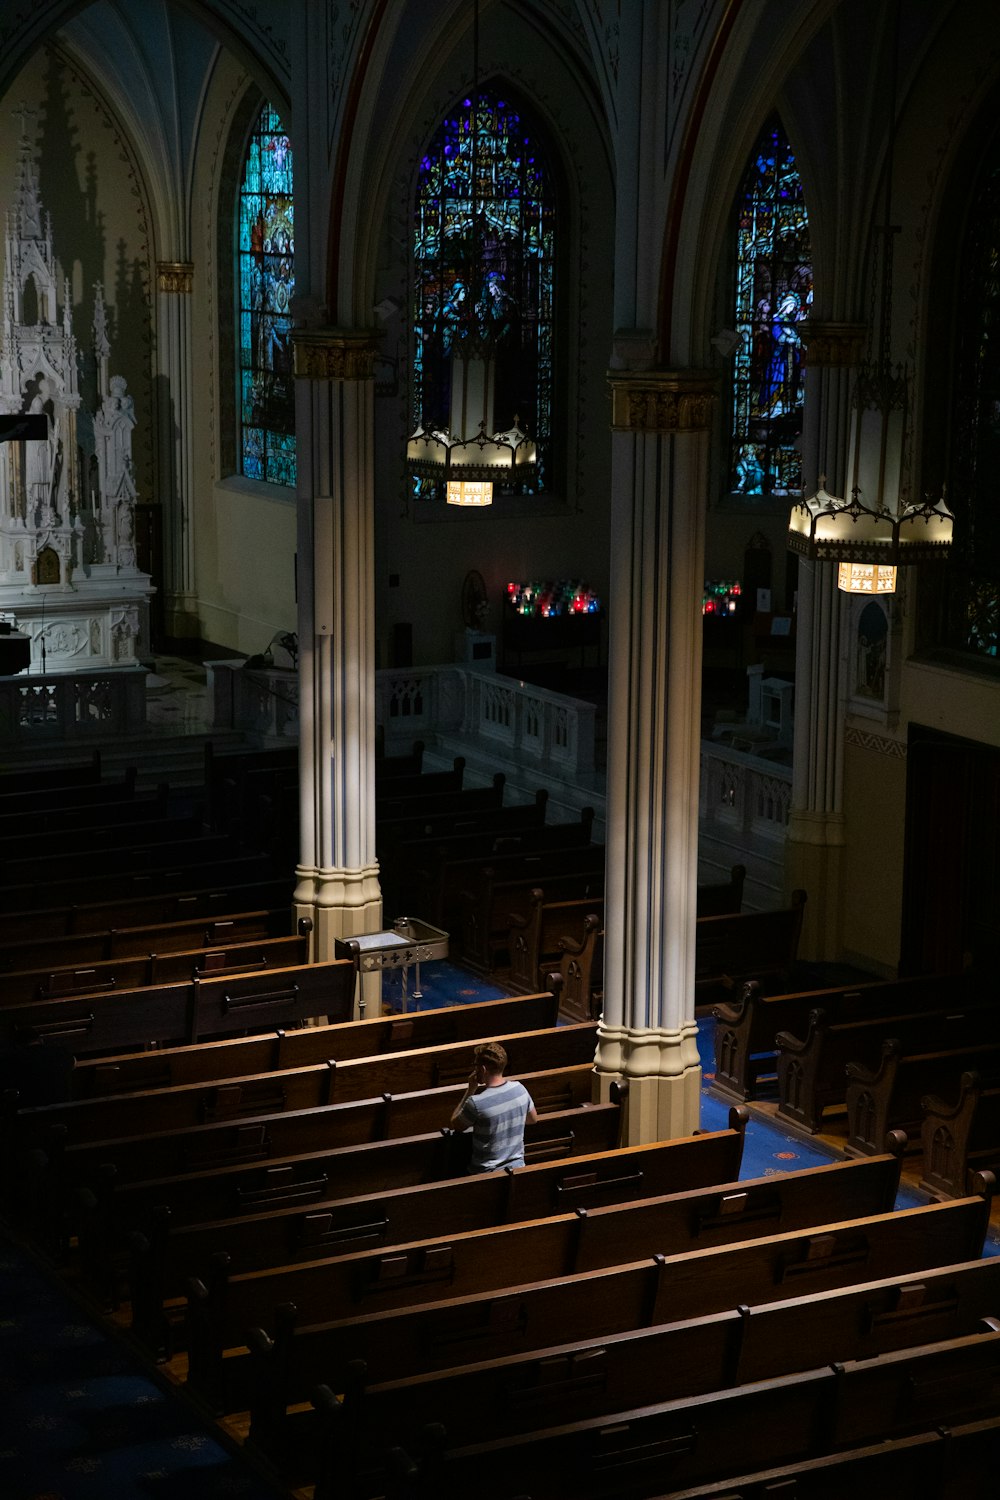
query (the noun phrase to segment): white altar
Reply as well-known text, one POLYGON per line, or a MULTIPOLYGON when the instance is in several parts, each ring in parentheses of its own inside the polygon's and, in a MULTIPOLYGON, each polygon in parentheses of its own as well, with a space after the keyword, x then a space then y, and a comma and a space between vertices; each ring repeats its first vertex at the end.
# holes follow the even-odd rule
POLYGON ((64 280, 60 310, 51 220, 39 200, 36 159, 28 136, 25 110, 14 195, 6 218, 4 275, 0 316, 0 414, 45 414, 48 436, 42 441, 15 440, 0 443, 0 613, 31 637, 31 671, 47 673, 118 666, 134 667, 148 648, 148 601, 153 589, 149 576, 138 570, 135 547, 135 487, 132 457, 133 404, 123 377, 109 374, 110 352, 103 287, 94 287, 92 360, 98 403, 92 412, 83 405, 80 392, 81 357, 74 331, 70 281, 64 280))

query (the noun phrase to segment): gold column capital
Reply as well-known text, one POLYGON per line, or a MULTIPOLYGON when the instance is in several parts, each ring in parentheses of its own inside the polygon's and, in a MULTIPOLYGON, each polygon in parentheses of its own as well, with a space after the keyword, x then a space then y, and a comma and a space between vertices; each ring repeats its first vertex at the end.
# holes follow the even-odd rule
POLYGON ((608 376, 612 397, 612 431, 651 432, 705 431, 711 427, 718 386, 717 378, 712 372, 689 370, 649 370, 641 372, 610 370, 608 376))
POLYGON ((381 331, 369 329, 313 328, 295 328, 292 333, 294 348, 294 372, 296 378, 311 380, 361 381, 374 378, 375 356, 381 344, 381 331))
POLYGON ((190 294, 193 289, 194 263, 187 261, 157 261, 156 266, 157 288, 160 292, 175 294, 190 294))
POLYGON ((862 359, 868 334, 868 326, 862 323, 829 321, 806 319, 798 325, 798 331, 804 347, 804 363, 812 367, 849 368, 858 365, 862 359))

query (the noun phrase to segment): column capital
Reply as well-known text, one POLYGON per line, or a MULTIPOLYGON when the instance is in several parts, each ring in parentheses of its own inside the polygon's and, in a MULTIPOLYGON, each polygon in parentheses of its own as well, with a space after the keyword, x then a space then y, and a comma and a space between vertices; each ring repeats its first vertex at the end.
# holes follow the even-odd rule
POLYGON ((807 319, 798 325, 798 331, 805 350, 804 362, 810 366, 822 366, 832 368, 848 368, 858 365, 862 359, 869 327, 863 323, 828 321, 807 319))
POLYGON ((156 265, 157 291, 173 294, 190 294, 193 289, 194 263, 187 261, 158 261, 156 265))
POLYGON ((711 427, 718 386, 717 378, 712 372, 691 370, 674 371, 664 370, 644 371, 640 373, 610 370, 607 375, 612 394, 612 430, 628 432, 653 432, 706 431, 711 427))
POLYGON ((374 378, 375 357, 383 338, 380 331, 369 329, 313 328, 296 328, 292 333, 295 355, 295 378, 317 380, 361 381, 374 378))

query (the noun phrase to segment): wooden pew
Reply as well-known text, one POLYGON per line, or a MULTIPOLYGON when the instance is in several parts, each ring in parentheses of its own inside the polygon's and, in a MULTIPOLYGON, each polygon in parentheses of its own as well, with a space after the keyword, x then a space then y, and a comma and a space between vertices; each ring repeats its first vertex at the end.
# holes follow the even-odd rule
POLYGON ((462 965, 482 973, 507 965, 507 943, 515 917, 530 912, 537 888, 548 892, 549 900, 560 901, 580 897, 603 897, 605 870, 605 852, 603 844, 580 847, 572 841, 567 847, 547 849, 531 847, 483 862, 471 861, 449 867, 444 875, 445 925, 450 919, 457 941, 451 945, 462 965))
POLYGON ((376 845, 380 860, 387 862, 396 861, 398 848, 421 840, 462 837, 475 834, 490 835, 497 840, 520 836, 523 832, 545 827, 545 795, 539 793, 539 799, 531 803, 500 806, 484 811, 467 811, 445 814, 427 814, 417 817, 407 817, 376 825, 376 845))
MULTIPOLYGON (((848 1098, 858 1099, 858 1089, 849 1083, 853 1076, 875 1103, 861 1105, 867 1121, 858 1121, 858 1131, 870 1141, 876 1129, 881 1129, 880 1142, 891 1127, 919 1131, 919 1097, 935 1085, 935 1072, 931 1065, 909 1089, 910 1108, 898 1105, 889 1124, 891 1094, 899 1072, 898 1063, 903 1054, 961 1049, 999 1038, 1000 1027, 994 1003, 973 996, 960 1003, 926 1003, 919 1009, 899 1012, 894 992, 890 989, 888 1009, 882 1014, 875 995, 865 1014, 833 1023, 821 1007, 811 1012, 804 1037, 784 1030, 776 1034, 779 1117, 814 1133, 822 1128, 823 1112, 836 1107, 842 1112, 848 1098), (885 1052, 890 1039, 895 1043, 890 1056, 885 1052)), ((913 1074, 911 1063, 903 1064, 904 1074, 913 1074)))
POLYGON ((88 838, 97 829, 122 826, 168 815, 170 804, 170 789, 166 783, 160 783, 153 793, 136 794, 134 788, 128 791, 122 783, 112 785, 113 797, 104 794, 100 801, 89 801, 81 805, 43 809, 16 807, 0 813, 0 837, 7 838, 57 834, 67 843, 77 838, 88 838))
MULTIPOLYGON (((71 1145, 64 1127, 54 1128, 40 1151, 32 1151, 16 1164, 21 1175, 21 1197, 44 1196, 46 1201, 65 1195, 67 1186, 96 1183, 109 1163, 118 1182, 138 1182, 190 1172, 218 1173, 227 1167, 273 1164, 298 1155, 315 1155, 318 1140, 328 1149, 378 1140, 394 1140, 438 1130, 447 1121, 466 1088, 454 1085, 304 1110, 291 1110, 245 1119, 229 1116, 189 1128, 71 1145), (43 1187, 45 1180, 55 1185, 51 1189, 43 1187)), ((540 1114, 569 1108, 590 1101, 595 1068, 590 1059, 584 1064, 518 1074, 540 1114)))
MULTIPOLYGON (((783 1492, 799 1500, 843 1500, 843 1496, 906 1496, 908 1500, 969 1500, 985 1475, 995 1470, 1000 1460, 1000 1417, 969 1423, 963 1423, 827 1454, 819 1458, 768 1469, 674 1493, 672 1500, 767 1500, 783 1492)), ((313 1500, 327 1500, 316 1487, 313 1500)))
MULTIPOLYGON (((64 868, 71 868, 75 860, 88 875, 92 869, 114 868, 116 856, 126 868, 138 846, 148 851, 162 846, 169 855, 169 845, 205 837, 201 822, 197 816, 171 816, 146 803, 147 815, 127 820, 106 821, 85 830, 77 830, 78 838, 71 837, 63 827, 32 831, 29 836, 20 831, 11 833, 0 826, 0 877, 13 883, 31 877, 30 871, 37 866, 42 878, 62 860, 64 868)), ((150 852, 145 855, 147 860, 156 857, 150 852)))
MULTIPOLYGON (((255 853, 225 856, 204 862, 192 847, 182 855, 182 861, 124 873, 107 872, 86 880, 84 888, 95 900, 119 907, 137 902, 146 896, 190 896, 194 881, 217 888, 266 882, 274 874, 270 855, 255 853)), ((0 902, 3 906, 2 931, 17 931, 15 916, 32 916, 37 905, 39 892, 37 880, 0 887, 0 902)), ((68 907, 81 890, 81 876, 49 881, 44 892, 54 907, 68 907)))
POLYGON ((704 1007, 723 999, 728 991, 745 980, 765 978, 775 985, 787 984, 796 960, 806 894, 802 889, 792 892, 789 906, 775 910, 704 917, 698 921, 695 969, 695 1004, 704 1007))
MULTIPOLYGON (((437 1184, 451 1181, 467 1187, 470 1140, 442 1128, 435 1133, 324 1151, 307 1164, 298 1158, 265 1172, 237 1168, 216 1176, 214 1198, 209 1173, 176 1178, 77 1194, 67 1222, 76 1228, 80 1267, 93 1287, 114 1306, 127 1283, 135 1332, 152 1348, 176 1344, 169 1300, 182 1294, 188 1277, 209 1275, 214 1263, 230 1272, 257 1270, 299 1259, 393 1242, 392 1232, 373 1229, 373 1218, 391 1201, 400 1230, 437 1184)), ((531 1167, 614 1151, 621 1124, 618 1104, 584 1105, 545 1113, 526 1130, 526 1161, 531 1167)))
POLYGON ((381 783, 386 783, 400 775, 409 776, 421 774, 425 743, 417 738, 413 742, 410 752, 393 756, 377 755, 375 762, 376 788, 381 783))
POLYGON ((598 924, 603 924, 603 881, 599 892, 571 899, 552 899, 542 888, 532 888, 528 895, 527 910, 512 910, 509 914, 507 949, 509 961, 509 983, 513 989, 527 992, 537 987, 538 980, 531 978, 560 966, 564 943, 582 940, 589 929, 585 925, 589 919, 598 924))
MULTIPOLYGON (((477 1032, 474 1038, 396 1052, 338 1058, 334 1055, 312 1065, 259 1072, 206 1084, 201 1082, 96 1097, 19 1110, 12 1123, 14 1137, 21 1146, 45 1143, 54 1128, 65 1128, 70 1140, 82 1143, 122 1136, 184 1129, 220 1115, 245 1117, 284 1109, 297 1110, 376 1097, 385 1093, 406 1093, 468 1079, 474 1039, 486 1041, 494 1034, 477 1032)), ((198 1007, 206 1035, 212 1028, 207 1018, 214 1010, 233 1016, 242 1030, 241 1016, 273 1008, 279 994, 289 994, 288 1005, 304 1018, 329 1004, 330 1014, 350 1015, 352 964, 342 959, 256 975, 200 980, 127 996, 136 1004, 143 993, 160 997, 167 991, 178 991, 181 1005, 198 1007)), ((500 1038, 509 1053, 511 1075, 591 1061, 596 1046, 596 1026, 583 1025, 504 1033, 500 1038)), ((335 1027, 325 1032, 336 1048, 335 1027)))
MULTIPOLYGON (((980 1254, 988 1222, 988 1201, 972 1197, 708 1248, 684 1248, 678 1253, 657 1252, 645 1259, 523 1283, 502 1280, 494 1291, 370 1312, 307 1324, 292 1291, 305 1286, 304 1268, 298 1267, 274 1313, 274 1338, 258 1327, 249 1333, 251 1410, 262 1405, 272 1414, 308 1397, 317 1385, 346 1390, 354 1361, 364 1360, 370 1382, 408 1378, 453 1366, 474 1350, 476 1359, 493 1360, 572 1339, 593 1339, 683 1318, 707 1316, 731 1308, 736 1298, 747 1305, 785 1300, 791 1290, 802 1296, 975 1259, 980 1254), (941 1217, 960 1208, 961 1215, 941 1217)), ((216 1393, 229 1410, 243 1410, 248 1393, 242 1361, 231 1348, 222 1368, 226 1389, 216 1393)))
POLYGON ((106 989, 129 990, 197 978, 209 973, 246 972, 259 968, 303 965, 308 961, 310 941, 308 934, 290 935, 224 946, 192 948, 186 951, 160 953, 152 951, 145 954, 96 960, 85 967, 71 966, 9 971, 3 981, 0 1005, 77 993, 95 992, 106 989))
POLYGON ((387 883, 385 902, 387 910, 395 915, 411 913, 418 908, 433 924, 458 933, 464 892, 479 869, 488 865, 494 868, 498 877, 526 877, 544 868, 538 863, 515 867, 514 860, 531 861, 545 855, 554 873, 567 868, 566 861, 558 862, 558 853, 589 851, 594 809, 583 809, 579 820, 519 830, 507 834, 469 833, 402 842, 396 847, 392 869, 384 872, 387 883))
POLYGON ((0 822, 10 813, 21 815, 34 812, 39 814, 62 809, 91 808, 132 798, 135 794, 136 768, 130 766, 119 780, 81 783, 19 791, 0 791, 0 822))
MULTIPOLYGON (((0 771, 0 796, 17 796, 38 792, 44 794, 58 789, 95 786, 101 784, 102 778, 101 752, 99 748, 93 750, 90 757, 85 761, 70 764, 29 768, 6 768, 0 771)), ((134 783, 135 771, 131 767, 131 775, 134 783)))
MULTIPOLYGON (((264 1269, 229 1275, 229 1268, 217 1264, 214 1290, 199 1285, 196 1316, 207 1318, 217 1329, 224 1310, 229 1336, 216 1350, 239 1343, 257 1308, 290 1299, 303 1319, 396 1307, 496 1293, 504 1288, 609 1268, 645 1254, 675 1256, 719 1251, 773 1236, 778 1223, 786 1234, 836 1222, 829 1215, 847 1210, 852 1221, 888 1213, 899 1166, 894 1157, 883 1158, 881 1170, 869 1178, 850 1178, 832 1167, 821 1177, 810 1171, 748 1182, 725 1181, 727 1164, 718 1160, 718 1146, 693 1146, 716 1138, 698 1136, 633 1150, 642 1154, 620 1163, 621 1180, 614 1192, 603 1184, 596 1192, 582 1161, 564 1174, 557 1198, 539 1204, 548 1215, 506 1225, 459 1229, 442 1241, 440 1229, 432 1240, 389 1241, 390 1249, 343 1247, 334 1235, 332 1257, 322 1257, 321 1243, 283 1263, 269 1258, 269 1247, 279 1247, 283 1237, 272 1227, 259 1229, 256 1245, 241 1244, 235 1255, 263 1261, 264 1269), (640 1165, 653 1193, 629 1198, 629 1161, 640 1165), (654 1193, 666 1180, 676 1190, 666 1195, 654 1193)), ((343 1206, 342 1219, 351 1234, 359 1227, 350 1204, 343 1206)), ((219 1236, 211 1224, 199 1234, 207 1249, 219 1236)), ((250 1225, 244 1218, 238 1228, 249 1237, 250 1225)), ((716 1268, 707 1261, 701 1271, 712 1276, 716 1268)), ((422 1216, 419 1194, 412 1213, 422 1216)), ((679 1292, 672 1305, 683 1312, 679 1292)))
POLYGON ((923 1152, 923 1170, 920 1186, 933 1193, 959 1197, 966 1189, 964 1185, 984 1171, 995 1171, 1000 1165, 1000 1077, 995 1073, 985 1076, 971 1070, 961 1076, 954 1103, 934 1093, 924 1097, 921 1141, 923 1152))
POLYGON ((352 1012, 356 974, 348 960, 336 960, 323 964, 310 964, 246 974, 221 974, 127 991, 102 990, 0 1006, 0 1046, 48 1042, 70 1047, 75 1054, 113 1050, 155 1042, 193 1042, 200 1038, 301 1024, 316 1015, 348 1017, 352 1012))
POLYGON ((488 1500, 506 1500, 529 1484, 532 1500, 600 1500, 609 1496, 662 1495, 666 1485, 676 1498, 679 1487, 778 1462, 795 1463, 827 1453, 995 1415, 1000 1373, 1000 1332, 991 1327, 966 1336, 723 1390, 616 1413, 612 1424, 602 1418, 568 1424, 489 1443, 443 1451, 443 1443, 414 1472, 413 1484, 397 1488, 397 1496, 476 1493, 488 1500))
POLYGON ((84 903, 67 903, 12 912, 0 912, 0 950, 11 940, 18 942, 68 935, 102 933, 111 928, 125 928, 193 919, 214 921, 240 911, 273 908, 286 902, 290 907, 292 890, 287 878, 270 875, 262 879, 216 882, 182 890, 138 894, 84 903))
MULTIPOLYGON (((771 1304, 730 1310, 704 1318, 626 1332, 592 1343, 566 1343, 491 1363, 469 1364, 438 1373, 366 1386, 358 1377, 338 1401, 327 1392, 315 1401, 327 1433, 319 1443, 343 1490, 365 1478, 377 1485, 392 1445, 417 1451, 425 1425, 440 1421, 466 1444, 494 1441, 541 1425, 586 1420, 645 1404, 697 1395, 847 1360, 870 1359, 892 1351, 973 1334, 1000 1303, 1000 1259, 967 1262, 901 1281, 895 1278, 771 1304)), ((317 1474, 307 1455, 317 1444, 319 1423, 307 1412, 283 1414, 270 1434, 261 1411, 254 1441, 286 1465, 295 1455, 295 1472, 317 1474)), ((321 1491, 330 1487, 332 1473, 319 1479, 321 1491)))
POLYGON ((780 1030, 802 1035, 813 1009, 823 1009, 831 1025, 870 1014, 903 1013, 939 1003, 943 993, 951 1003, 961 1003, 976 991, 970 974, 954 974, 836 986, 818 990, 765 993, 761 985, 752 979, 743 984, 739 1000, 715 1006, 716 1029, 714 1093, 739 1102, 755 1097, 761 1076, 774 1075, 777 1055, 776 1036, 780 1030))
MULTIPOLYGON (((923 1116, 922 1101, 931 1092, 955 1094, 965 1073, 976 1070, 995 1076, 1000 1075, 1000 1042, 995 1018, 990 1019, 994 1040, 924 1053, 904 1053, 898 1039, 893 1038, 885 1043, 879 1066, 873 1071, 858 1063, 849 1063, 847 1069, 847 1097, 848 1133, 845 1148, 850 1154, 872 1154, 872 1136, 884 1125, 886 1130, 898 1128, 919 1142, 923 1116)), ((957 1040, 943 1024, 939 1029, 942 1042, 957 1040)))
POLYGON ((73 1074, 74 1098, 210 1082, 257 1073, 309 1066, 335 1057, 338 1061, 479 1038, 490 1035, 555 1027, 559 1005, 552 991, 530 994, 395 1016, 391 1015, 267 1035, 202 1042, 192 1046, 159 1049, 154 1053, 131 1054, 80 1060, 73 1074))
MULTIPOLYGON (((514 807, 504 807, 505 773, 497 772, 489 786, 470 788, 421 799, 376 797, 376 844, 385 848, 409 838, 438 836, 452 832, 469 819, 471 826, 489 826, 488 819, 514 811, 514 807)), ((532 803, 516 806, 518 813, 527 821, 533 819, 543 821, 548 792, 539 791, 532 803)))
POLYGON ((604 930, 603 917, 595 914, 585 918, 579 941, 567 936, 560 939, 560 955, 559 966, 561 1014, 568 1020, 596 1019, 600 1013, 603 999, 604 965, 604 930))
MULTIPOLYGON (((290 909, 287 904, 278 908, 241 911, 234 909, 230 915, 188 917, 180 920, 66 933, 4 944, 0 949, 0 972, 9 973, 40 967, 44 964, 61 967, 99 962, 117 958, 184 951, 200 946, 228 945, 257 940, 263 941, 292 934, 293 927, 290 909)), ((311 918, 298 922, 298 929, 302 934, 311 931, 311 918)))
MULTIPOLYGON (((452 768, 448 770, 392 775, 387 787, 387 794, 394 799, 420 799, 444 793, 454 793, 463 790, 465 757, 454 757, 452 768)), ((377 783, 375 796, 378 800, 379 788, 377 783)))

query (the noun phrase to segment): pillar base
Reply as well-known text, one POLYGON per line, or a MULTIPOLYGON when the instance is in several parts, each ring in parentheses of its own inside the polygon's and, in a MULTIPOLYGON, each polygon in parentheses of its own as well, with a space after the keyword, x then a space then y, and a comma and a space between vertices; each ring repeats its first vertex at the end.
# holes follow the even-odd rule
POLYGON ((164 602, 164 630, 169 640, 183 640, 198 639, 201 631, 196 599, 190 595, 168 595, 164 602))
POLYGON ((628 1083, 622 1144, 632 1146, 672 1139, 696 1132, 700 1123, 701 1064, 697 1045, 697 1023, 693 1020, 675 1029, 599 1026, 594 1088, 596 1102, 608 1102, 614 1081, 628 1083))
MULTIPOLYGON (((333 959, 335 940, 381 931, 382 922, 382 904, 377 864, 359 868, 317 869, 298 868, 293 904, 296 920, 309 917, 312 922, 311 958, 314 962, 333 959)), ((361 1015, 360 1000, 365 1002, 364 1015, 375 1016, 380 1014, 382 974, 378 972, 362 976, 355 1002, 355 1016, 361 1015)))
POLYGON ((840 883, 844 836, 844 818, 840 814, 800 811, 792 813, 787 833, 785 866, 787 891, 802 888, 808 893, 799 945, 799 957, 808 960, 833 962, 839 959, 841 952, 840 911, 840 883))

